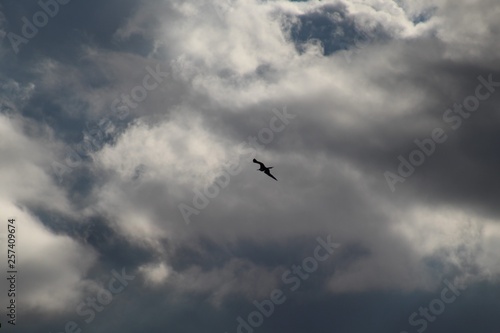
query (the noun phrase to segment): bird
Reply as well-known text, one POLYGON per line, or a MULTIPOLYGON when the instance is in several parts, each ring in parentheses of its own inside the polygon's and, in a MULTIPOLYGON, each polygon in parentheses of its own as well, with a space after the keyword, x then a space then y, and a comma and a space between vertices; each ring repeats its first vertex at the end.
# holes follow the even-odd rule
POLYGON ((270 177, 276 180, 277 182, 277 179, 271 174, 270 169, 274 168, 272 167, 266 167, 263 163, 259 161, 254 158, 253 161, 255 163, 260 165, 260 168, 258 170, 263 172, 270 177))

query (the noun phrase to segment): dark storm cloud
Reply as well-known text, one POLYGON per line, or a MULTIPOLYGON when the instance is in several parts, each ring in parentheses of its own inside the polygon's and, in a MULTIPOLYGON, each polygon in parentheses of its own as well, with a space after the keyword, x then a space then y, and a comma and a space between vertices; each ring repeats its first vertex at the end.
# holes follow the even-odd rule
MULTIPOLYGON (((433 128, 442 128, 447 139, 443 144, 436 143, 436 151, 431 156, 427 157, 423 165, 416 168, 415 174, 410 177, 406 183, 396 186, 404 192, 405 186, 414 187, 422 193, 428 193, 434 200, 466 206, 470 205, 475 209, 489 211, 490 214, 497 210, 494 199, 497 195, 499 180, 492 171, 498 166, 498 155, 494 148, 499 139, 495 129, 498 124, 498 118, 497 114, 500 97, 494 90, 485 101, 481 101, 476 111, 470 112, 465 109, 463 105, 468 96, 474 96, 476 87, 483 84, 477 77, 490 78, 499 83, 500 73, 496 71, 492 72, 485 72, 481 67, 471 68, 464 68, 461 74, 459 67, 454 66, 453 72, 446 70, 438 72, 439 76, 451 76, 456 82, 460 82, 464 85, 454 90, 454 95, 442 100, 442 105, 436 105, 434 111, 431 106, 420 105, 425 108, 422 116, 426 115, 433 120, 433 125, 424 130, 399 138, 395 141, 407 143, 407 146, 392 147, 389 152, 395 156, 402 155, 407 159, 411 152, 418 148, 413 141, 417 139, 421 141, 430 138, 433 128), (451 112, 456 104, 462 105, 464 116, 456 112, 451 112)), ((386 170, 395 170, 395 164, 391 167, 385 164, 386 170)), ((403 127, 411 128, 411 122, 407 122, 403 127)), ((385 161, 390 161, 387 155, 385 161)))
MULTIPOLYGON (((262 332, 273 332, 277 330, 304 330, 313 328, 318 332, 364 332, 375 329, 394 332, 408 331, 415 332, 421 325, 411 326, 408 322, 408 317, 420 307, 428 307, 430 301, 440 295, 418 292, 405 295, 393 293, 375 292, 361 295, 339 295, 333 296, 315 295, 316 301, 305 309, 303 305, 304 295, 291 294, 287 302, 276 307, 272 317, 266 318, 263 325, 255 331, 262 332)), ((210 327, 215 332, 236 332, 238 316, 245 317, 256 308, 245 300, 237 299, 230 300, 225 307, 216 309, 205 303, 203 297, 193 295, 190 300, 172 302, 172 295, 168 293, 144 294, 144 291, 134 290, 132 285, 129 292, 118 295, 116 301, 112 302, 90 325, 85 326, 77 315, 73 316, 75 320, 94 332, 124 331, 133 333, 142 331, 147 327, 151 329, 161 329, 169 327, 188 332, 210 327), (139 304, 130 301, 140 296, 145 302, 139 304), (130 304, 127 308, 124 304, 130 304)), ((465 333, 481 327, 485 332, 494 332, 499 323, 494 312, 499 303, 492 296, 498 288, 484 284, 468 288, 454 303, 447 305, 444 312, 433 322, 429 323, 425 332, 437 332, 450 331, 465 333), (479 308, 483 310, 474 311, 479 308)), ((58 327, 62 331, 63 323, 54 320, 50 325, 30 324, 29 329, 43 329, 47 331, 57 332, 58 327)))
MULTIPOLYGON (((27 43, 20 44, 18 56, 23 60, 27 60, 42 56, 47 56, 59 59, 65 59, 71 61, 77 54, 83 43, 94 43, 101 47, 122 50, 142 54, 147 53, 151 46, 147 41, 134 40, 117 44, 113 37, 115 33, 135 11, 138 5, 135 1, 108 1, 104 2, 92 0, 83 2, 73 0, 59 5, 57 12, 54 5, 49 1, 41 1, 45 4, 51 3, 50 7, 55 13, 54 17, 50 17, 47 24, 38 28, 33 37, 29 38, 27 43)), ((29 22, 33 23, 33 16, 40 11, 45 12, 38 1, 8 1, 3 4, 4 15, 9 18, 6 30, 23 37, 24 16, 29 22)), ((4 46, 13 46, 7 37, 4 41, 4 46)))
MULTIPOLYGON (((23 234, 33 245, 26 250, 26 303, 20 321, 19 332, 43 331, 60 332, 68 321, 76 321, 85 332, 141 332, 149 330, 236 332, 238 315, 245 319, 276 287, 285 290, 287 299, 255 332, 283 330, 328 332, 417 331, 408 317, 440 296, 444 280, 467 284, 467 289, 426 327, 426 332, 470 332, 482 327, 486 333, 498 327, 494 295, 498 294, 498 209, 494 199, 498 196, 498 93, 481 102, 480 107, 455 130, 442 118, 445 111, 474 93, 480 76, 500 81, 495 35, 498 30, 494 1, 471 5, 447 2, 372 1, 362 4, 340 1, 221 2, 222 12, 210 2, 156 1, 71 1, 15 55, 7 38, 2 43, 2 108, 0 126, 14 141, 0 144, 6 162, 3 182, 24 184, 2 192, 1 209, 20 214, 30 229, 23 234), (442 127, 449 137, 404 183, 398 183, 393 194, 384 177, 384 171, 397 172, 399 155, 408 156, 416 147, 414 140, 428 138, 435 127, 442 127), (269 183, 241 153, 241 144, 270 125, 274 109, 285 109, 297 117, 253 153, 275 167, 278 183, 269 183), (93 296, 92 281, 105 284, 113 273, 124 268, 136 277, 88 326, 75 310, 80 303, 93 296), (283 271, 309 257, 316 245, 315 238, 329 235, 342 246, 293 292, 282 279, 283 271), (177 207, 192 200, 197 190, 214 185, 224 163, 239 155, 242 170, 186 226, 177 207), (148 67, 159 65, 170 75, 123 119, 112 118, 112 101, 142 83, 148 67), (105 136, 61 182, 51 169, 51 162, 65 163, 68 149, 75 149, 103 119, 110 119, 117 131, 105 136), (466 16, 470 24, 459 23, 466 16)), ((9 1, 2 4, 2 30, 21 33, 23 16, 32 17, 40 8, 36 1, 9 1)))

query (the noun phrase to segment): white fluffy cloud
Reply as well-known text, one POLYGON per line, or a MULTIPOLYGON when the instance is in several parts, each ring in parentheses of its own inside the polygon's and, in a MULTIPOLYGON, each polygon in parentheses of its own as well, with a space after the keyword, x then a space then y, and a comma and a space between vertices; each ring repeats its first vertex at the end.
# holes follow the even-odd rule
MULTIPOLYGON (((459 41, 450 15, 455 15, 448 2, 400 2, 401 6, 392 1, 341 2, 337 1, 297 3, 282 1, 259 2, 242 0, 232 2, 189 4, 175 1, 145 6, 119 34, 121 38, 144 32, 144 21, 157 10, 172 8, 178 17, 163 22, 155 32, 156 44, 167 47, 176 79, 188 85, 192 92, 179 109, 169 111, 173 116, 152 125, 143 119, 130 126, 114 145, 109 145, 97 154, 100 168, 113 171, 118 175, 95 191, 100 203, 98 211, 116 219, 118 227, 128 235, 151 240, 163 237, 179 237, 172 229, 176 213, 167 212, 158 196, 174 202, 181 194, 210 183, 234 150, 226 133, 216 133, 211 116, 248 115, 264 105, 286 105, 302 118, 282 146, 290 154, 304 154, 303 148, 313 151, 306 158, 300 159, 303 172, 287 163, 293 160, 277 153, 267 155, 280 163, 284 178, 306 177, 308 182, 324 182, 330 190, 321 193, 280 179, 286 190, 269 199, 283 210, 266 214, 259 211, 260 206, 248 203, 249 198, 240 191, 251 189, 263 196, 254 186, 242 183, 250 180, 244 175, 235 180, 226 198, 216 198, 214 205, 222 209, 224 202, 245 214, 254 214, 265 220, 241 219, 245 225, 234 226, 236 214, 231 210, 226 213, 202 212, 217 227, 199 226, 194 233, 205 233, 223 242, 221 235, 236 237, 257 237, 259 228, 265 227, 267 238, 287 237, 326 227, 343 242, 360 242, 372 254, 333 276, 330 286, 334 291, 394 288, 408 290, 434 287, 440 280, 425 263, 432 255, 452 265, 457 258, 440 254, 452 250, 465 243, 479 240, 460 237, 448 239, 444 245, 433 234, 452 234, 467 227, 462 220, 455 222, 438 210, 429 210, 423 215, 410 213, 416 209, 411 203, 402 213, 398 202, 391 203, 380 190, 372 174, 334 148, 324 158, 321 148, 343 146, 335 142, 342 139, 342 132, 360 133, 358 139, 383 150, 382 137, 366 137, 367 132, 380 130, 381 122, 399 121, 400 117, 420 115, 418 122, 397 131, 415 133, 416 137, 425 130, 436 126, 436 121, 423 112, 439 101, 419 84, 419 69, 412 69, 415 52, 425 61, 417 67, 441 61, 441 50, 457 50, 457 57, 469 57, 462 47, 463 42, 472 43, 474 38, 459 41), (382 47, 375 41, 368 44, 348 64, 342 52, 325 57, 321 53, 321 48, 312 43, 305 53, 298 53, 286 33, 286 27, 294 23, 294 16, 317 12, 326 4, 344 4, 350 16, 359 28, 369 32, 381 26, 392 38, 382 47), (128 186, 141 169, 139 182, 157 182, 157 195, 146 204, 137 199, 141 190, 128 186), (354 205, 342 205, 345 195, 338 189, 340 183, 342 190, 350 189, 350 200, 359 201, 365 213, 353 213, 354 205), (285 192, 311 199, 309 205, 299 205, 285 192), (354 219, 372 215, 377 226, 363 226, 368 222, 354 219), (316 162, 326 166, 319 171, 307 166, 316 162), (433 51, 426 54, 417 43, 431 47, 433 51), (426 15, 428 20, 415 24, 413 20, 426 15), (426 239, 408 239, 416 235, 429 235, 426 239), (326 164, 337 175, 331 177, 326 164), (265 219, 277 222, 271 226, 265 219)), ((477 40, 476 52, 484 52, 487 42, 477 40)), ((473 35, 474 27, 463 26, 465 36, 473 35)), ((471 211, 471 218, 482 224, 486 223, 471 211)), ((482 277, 487 267, 481 266, 477 277, 482 277)), ((490 19, 483 23, 475 23, 483 27, 492 24, 490 19)), ((484 11, 468 8, 474 16, 484 11)))
POLYGON ((59 188, 50 175, 50 165, 54 156, 55 145, 51 144, 51 138, 42 128, 41 132, 45 134, 36 141, 26 135, 25 131, 38 134, 39 129, 31 122, 16 116, 0 115, 0 154, 2 155, 0 179, 2 186, 0 190, 0 218, 2 222, 2 236, 7 239, 7 220, 14 217, 17 223, 15 252, 17 261, 19 302, 29 308, 34 308, 40 311, 63 311, 80 297, 86 272, 96 260, 96 254, 89 248, 67 236, 55 234, 45 227, 36 215, 27 208, 43 209, 70 217, 76 216, 64 192, 59 188))
MULTIPOLYGON (((414 133, 416 137, 437 123, 428 110, 441 102, 439 94, 426 87, 446 82, 427 74, 445 58, 455 60, 494 59, 499 55, 492 42, 496 8, 471 1, 456 8, 450 1, 314 1, 305 2, 240 0, 214 3, 205 0, 195 5, 179 1, 164 1, 145 4, 114 35, 120 42, 139 34, 154 39, 154 50, 148 57, 102 51, 91 45, 80 54, 109 83, 97 88, 87 84, 79 67, 47 60, 38 68, 40 91, 54 94, 64 86, 79 92, 78 99, 88 102, 86 117, 109 116, 109 102, 143 79, 145 67, 161 56, 163 66, 169 64, 173 74, 169 81, 180 93, 169 91, 166 84, 141 105, 143 112, 135 111, 136 119, 119 136, 95 153, 91 172, 103 181, 90 190, 90 205, 77 212, 66 198, 66 193, 52 181, 48 168, 61 148, 47 129, 37 142, 22 133, 27 121, 0 116, 2 167, 0 196, 8 209, 25 204, 79 217, 100 216, 129 240, 165 255, 162 241, 167 239, 174 248, 182 242, 203 235, 223 244, 242 238, 270 242, 302 235, 315 236, 328 231, 342 244, 360 244, 370 254, 341 269, 330 278, 329 287, 333 292, 381 289, 430 289, 440 281, 425 260, 437 257, 449 272, 457 268, 478 278, 499 276, 497 270, 488 268, 496 259, 494 241, 497 237, 493 224, 472 210, 467 213, 475 223, 469 224, 463 213, 421 208, 420 203, 403 203, 381 190, 382 170, 368 161, 387 151, 387 136, 414 133), (262 110, 285 106, 299 118, 259 154, 275 166, 279 181, 272 190, 248 164, 201 216, 203 223, 185 231, 176 204, 189 199, 195 189, 210 185, 228 160, 238 153, 237 138, 252 135, 266 124, 262 110), (289 34, 298 17, 321 12, 327 5, 339 5, 359 30, 374 34, 381 28, 388 37, 382 42, 370 40, 347 62, 344 50, 324 57, 321 45, 312 40, 302 53, 298 52, 289 34), (371 147, 364 165, 354 151, 361 146, 371 147), (404 128, 396 126, 402 118, 419 116, 418 120, 404 128), (163 94, 179 98, 178 103, 165 102, 163 94), (478 259, 477 270, 469 271, 471 258, 478 259), (466 244, 465 259, 457 255, 457 249, 466 244), (462 16, 470 19, 471 24, 459 24, 462 16), (464 232, 477 224, 477 234, 464 232), (413 22, 427 15, 427 21, 413 22), (478 251, 479 244, 484 244, 484 252, 478 251)), ((177 273, 166 262, 139 266, 147 282, 156 286, 168 281, 187 291, 214 291, 216 301, 246 285, 248 295, 260 292, 250 279, 265 276, 267 286, 272 285, 274 272, 237 259, 207 273, 196 267, 177 273), (237 271, 249 264, 250 278, 235 277, 237 271)), ((70 264, 82 246, 66 237, 53 235, 28 211, 23 214, 45 243, 37 245, 51 253, 59 246, 68 249, 51 270, 58 273, 59 262, 70 267, 58 283, 63 285, 62 300, 49 305, 55 310, 77 296, 81 276, 95 259, 90 250, 81 267, 70 264)), ((23 88, 14 82, 5 85, 22 100, 28 98, 35 88, 32 84, 23 88)), ((74 99, 59 96, 54 103, 73 116, 74 99)), ((41 292, 28 302, 38 306, 45 295, 41 292)), ((27 256, 34 263, 43 251, 27 256)), ((341 19, 333 14, 331 22, 341 19)))
POLYGON ((83 291, 86 284, 85 276, 92 265, 96 262, 97 254, 90 248, 77 242, 69 236, 55 234, 49 230, 34 216, 27 211, 2 198, 0 205, 3 226, 6 230, 7 218, 16 218, 16 243, 15 247, 17 266, 17 301, 28 309, 46 313, 59 313, 67 311, 84 297, 83 291))
POLYGON ((58 211, 60 213, 72 215, 71 205, 67 199, 65 191, 59 188, 50 174, 51 163, 56 160, 56 153, 57 145, 53 143, 53 138, 50 131, 46 128, 37 126, 32 122, 14 115, 0 115, 0 129, 2 140, 0 144, 0 152, 3 157, 1 162, 2 170, 0 177, 3 185, 0 191, 0 197, 17 205, 29 204, 35 207, 58 211), (37 141, 25 135, 25 130, 32 133, 42 132, 42 136, 37 141))

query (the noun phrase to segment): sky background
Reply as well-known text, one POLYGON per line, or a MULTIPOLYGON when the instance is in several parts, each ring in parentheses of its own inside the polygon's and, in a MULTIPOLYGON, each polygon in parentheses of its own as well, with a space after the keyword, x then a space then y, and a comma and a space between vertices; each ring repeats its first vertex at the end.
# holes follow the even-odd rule
POLYGON ((17 218, 17 322, 15 329, 6 323, 7 283, 2 277, 0 322, 7 332, 65 332, 104 332, 237 332, 239 316, 248 322, 248 315, 277 288, 287 297, 253 332, 327 333, 408 332, 497 333, 500 326, 500 151, 500 83, 484 86, 484 81, 500 82, 500 3, 496 0, 365 0, 361 1, 203 0, 74 0, 56 6, 54 1, 3 0, 0 5, 0 202, 1 276, 6 276, 7 218, 17 218), (397 176, 400 163, 418 148, 414 140, 428 140, 436 128, 446 137, 412 174, 391 186, 386 179, 387 171, 397 176), (319 238, 340 244, 294 291, 282 275, 314 254, 319 238), (448 283, 462 290, 432 321, 417 312, 438 302, 448 283), (455 113, 454 105, 473 101, 478 90, 484 96, 474 112, 455 113), (117 271, 131 276, 121 292, 109 293, 117 271), (278 182, 257 171, 253 156, 271 166, 278 182), (97 297, 101 300, 92 311, 88 301, 97 297), (37 14, 45 3, 52 15, 37 14))

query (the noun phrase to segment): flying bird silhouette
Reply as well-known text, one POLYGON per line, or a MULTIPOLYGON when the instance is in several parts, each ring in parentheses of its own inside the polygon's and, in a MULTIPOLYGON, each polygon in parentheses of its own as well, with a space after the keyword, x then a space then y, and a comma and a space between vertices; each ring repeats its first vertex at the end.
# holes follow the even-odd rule
POLYGON ((258 170, 263 172, 270 177, 276 180, 277 182, 277 179, 271 174, 270 169, 274 168, 272 167, 266 167, 263 163, 259 161, 254 158, 253 161, 255 163, 260 165, 260 168, 258 170))

